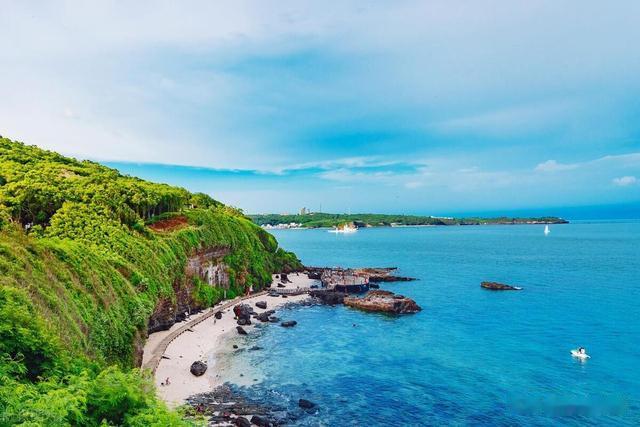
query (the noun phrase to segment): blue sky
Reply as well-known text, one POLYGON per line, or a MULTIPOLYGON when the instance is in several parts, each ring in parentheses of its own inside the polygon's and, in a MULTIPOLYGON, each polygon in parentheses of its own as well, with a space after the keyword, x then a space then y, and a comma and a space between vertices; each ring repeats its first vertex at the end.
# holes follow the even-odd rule
POLYGON ((640 13, 639 2, 476 1, 318 2, 153 2, 31 3, 5 0, 0 15, 0 134, 78 157, 101 161, 128 173, 205 192, 250 212, 295 211, 303 206, 326 211, 366 211, 424 213, 472 212, 640 203, 640 13))

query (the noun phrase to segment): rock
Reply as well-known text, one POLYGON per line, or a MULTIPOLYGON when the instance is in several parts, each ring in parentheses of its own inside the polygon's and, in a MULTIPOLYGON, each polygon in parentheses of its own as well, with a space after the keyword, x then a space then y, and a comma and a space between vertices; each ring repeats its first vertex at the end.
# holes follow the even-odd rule
POLYGON ((293 320, 289 321, 285 321, 281 323, 281 326, 286 327, 292 327, 296 325, 297 325, 297 321, 293 320))
POLYGON ((275 316, 270 316, 268 320, 272 323, 276 323, 280 321, 280 319, 279 318, 275 316))
POLYGON ((310 295, 318 300, 323 304, 334 305, 343 304, 344 299, 347 294, 346 293, 338 292, 323 290, 314 290, 310 292, 310 295))
POLYGON ((249 347, 249 351, 255 351, 262 350, 263 348, 259 346, 254 346, 250 348, 249 347))
POLYGON ((291 280, 288 279, 288 275, 286 273, 282 273, 280 278, 283 283, 291 283, 291 280))
POLYGON ((276 311, 273 310, 268 310, 264 312, 255 317, 260 321, 263 322, 267 322, 269 321, 269 317, 276 311))
POLYGON ((247 333, 244 328, 241 327, 243 326, 237 326, 236 328, 238 333, 241 335, 247 335, 247 333))
POLYGON ((233 309, 234 315, 239 319, 245 319, 249 320, 251 315, 252 313, 253 315, 253 310, 249 305, 245 304, 239 304, 233 307, 233 309))
POLYGON ((262 309, 266 309, 267 307, 267 302, 265 301, 259 301, 255 303, 255 306, 262 309))
POLYGON ((207 366, 204 362, 200 361, 197 361, 193 362, 190 368, 190 371, 193 375, 198 377, 203 375, 206 371, 207 370, 207 366))
POLYGON ((283 285, 285 284, 279 283, 277 285, 278 288, 284 288, 287 286, 283 285))
POLYGON ((241 318, 237 320, 237 324, 240 325, 251 325, 251 321, 249 319, 241 318))
POLYGON ((266 417, 262 416, 254 415, 251 419, 251 423, 257 425, 255 426, 264 427, 271 427, 271 423, 270 422, 266 417))
POLYGON ((215 313, 214 316, 215 318, 219 320, 220 319, 222 318, 222 313, 223 312, 219 311, 215 313))
POLYGON ((496 282, 491 282, 483 281, 485 282, 481 282, 481 287, 485 289, 492 290, 522 290, 522 288, 509 285, 496 282))
POLYGON ((304 399, 299 399, 298 406, 299 404, 299 407, 307 410, 316 407, 316 404, 308 400, 304 399))
POLYGON ((233 420, 233 424, 238 427, 251 427, 251 422, 244 417, 240 416, 233 420))
POLYGON ((288 298, 288 296, 283 294, 282 297, 283 298, 288 298))
POLYGON ((234 349, 238 349, 238 345, 235 345, 234 343, 233 347, 234 349))
POLYGON ((391 291, 377 290, 367 292, 363 298, 345 296, 344 301, 345 305, 367 311, 380 312, 394 314, 402 314, 415 313, 421 310, 414 300, 403 296, 395 295, 391 291))

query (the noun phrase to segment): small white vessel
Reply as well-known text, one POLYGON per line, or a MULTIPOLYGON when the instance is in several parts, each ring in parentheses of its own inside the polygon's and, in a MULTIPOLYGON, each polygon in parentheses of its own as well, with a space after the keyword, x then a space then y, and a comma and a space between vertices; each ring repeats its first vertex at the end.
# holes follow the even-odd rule
POLYGON ((583 348, 579 348, 577 349, 571 350, 571 355, 574 357, 584 360, 589 358, 591 357, 587 354, 585 349, 583 348))
POLYGON ((550 233, 550 230, 548 225, 545 225, 544 234, 547 235, 550 233))
POLYGON ((334 233, 352 233, 357 232, 357 227, 356 227, 352 224, 342 224, 344 225, 340 225, 337 227, 329 230, 329 232, 334 233))

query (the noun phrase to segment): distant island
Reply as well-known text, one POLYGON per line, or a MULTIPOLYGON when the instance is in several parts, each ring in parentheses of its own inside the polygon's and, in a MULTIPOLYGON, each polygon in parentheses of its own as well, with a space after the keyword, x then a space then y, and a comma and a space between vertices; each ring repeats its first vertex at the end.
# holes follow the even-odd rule
POLYGON ((358 228, 367 227, 423 226, 485 225, 541 224, 563 224, 569 222, 559 217, 546 217, 514 218, 506 217, 484 218, 477 217, 463 218, 427 216, 381 214, 339 214, 312 212, 302 212, 298 214, 263 214, 247 215, 254 223, 266 228, 325 228, 338 227, 347 224, 351 224, 358 228))

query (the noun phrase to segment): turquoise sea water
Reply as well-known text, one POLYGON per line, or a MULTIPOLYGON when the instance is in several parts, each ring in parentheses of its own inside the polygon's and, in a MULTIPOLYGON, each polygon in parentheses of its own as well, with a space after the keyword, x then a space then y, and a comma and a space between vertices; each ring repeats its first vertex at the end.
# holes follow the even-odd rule
POLYGON ((307 266, 398 266, 400 274, 419 278, 416 282, 382 284, 383 288, 412 297, 424 308, 419 314, 396 317, 365 313, 343 307, 314 306, 285 309, 279 316, 299 321, 294 329, 271 326, 260 328, 258 342, 265 350, 243 353, 237 363, 250 363, 262 372, 265 380, 244 389, 247 394, 295 409, 300 396, 318 403, 318 412, 301 416, 294 422, 302 425, 637 425, 640 421, 640 222, 581 222, 551 227, 551 235, 543 235, 543 226, 491 226, 364 229, 352 235, 338 235, 321 230, 281 230, 274 233, 283 247, 296 252, 307 266), (493 280, 525 287, 522 292, 490 292, 478 287, 482 280, 493 280), (572 358, 569 351, 584 345, 593 358, 583 363, 572 358))

